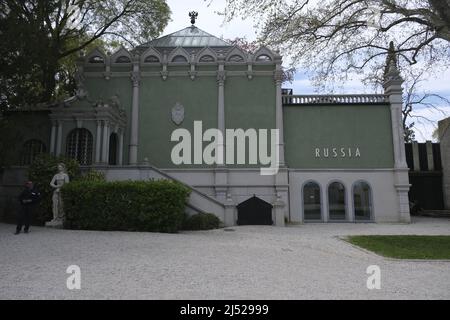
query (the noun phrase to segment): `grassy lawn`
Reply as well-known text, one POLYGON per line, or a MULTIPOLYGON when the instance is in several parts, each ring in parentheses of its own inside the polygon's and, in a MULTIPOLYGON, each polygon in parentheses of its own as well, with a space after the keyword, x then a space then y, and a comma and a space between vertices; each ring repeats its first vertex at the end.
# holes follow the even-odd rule
POLYGON ((346 240, 353 244, 374 252, 377 254, 387 257, 401 259, 450 259, 450 236, 409 236, 351 236, 346 240))

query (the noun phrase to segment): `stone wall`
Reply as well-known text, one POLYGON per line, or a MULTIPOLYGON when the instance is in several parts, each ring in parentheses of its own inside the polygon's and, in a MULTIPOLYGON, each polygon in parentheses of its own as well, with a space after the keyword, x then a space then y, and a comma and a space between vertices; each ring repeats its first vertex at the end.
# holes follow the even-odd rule
POLYGON ((446 209, 450 210, 450 117, 439 122, 439 134, 440 140, 441 152, 443 171, 443 180, 444 198, 446 209))

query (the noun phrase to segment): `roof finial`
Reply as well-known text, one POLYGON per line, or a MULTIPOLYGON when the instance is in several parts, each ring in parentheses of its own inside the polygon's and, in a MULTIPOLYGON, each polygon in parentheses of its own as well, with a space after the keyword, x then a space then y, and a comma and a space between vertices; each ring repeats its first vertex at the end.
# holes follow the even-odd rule
POLYGON ((191 24, 194 25, 198 16, 198 12, 194 11, 190 11, 192 12, 189 12, 189 16, 191 19, 191 24))
POLYGON ((389 70, 391 66, 391 64, 394 64, 396 68, 398 64, 398 62, 397 55, 394 43, 392 40, 389 45, 389 47, 386 62, 384 73, 384 77, 385 76, 389 73, 389 70))

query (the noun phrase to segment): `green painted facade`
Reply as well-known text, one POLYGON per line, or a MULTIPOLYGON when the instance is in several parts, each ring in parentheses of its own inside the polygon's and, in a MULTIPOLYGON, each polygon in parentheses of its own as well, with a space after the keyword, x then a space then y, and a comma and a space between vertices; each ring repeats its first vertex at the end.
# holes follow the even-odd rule
POLYGON ((284 106, 285 147, 286 163, 290 168, 313 169, 361 169, 394 168, 390 105, 306 105, 302 106, 284 106), (346 157, 341 157, 341 148, 346 148, 346 157), (320 158, 316 157, 316 148, 321 149, 320 158), (329 156, 325 158, 323 150, 328 148, 329 156), (355 157, 357 147, 360 151, 361 157, 355 157), (333 148, 337 149, 338 157, 333 156, 333 148), (348 148, 352 148, 352 156, 348 156, 348 148))
MULTIPOLYGON (((159 168, 207 168, 207 165, 190 165, 176 166, 171 159, 172 148, 179 142, 171 142, 171 133, 178 128, 188 129, 194 139, 194 121, 202 121, 204 131, 211 128, 219 128, 218 112, 219 96, 218 71, 223 67, 225 76, 224 91, 225 129, 276 129, 276 75, 282 58, 270 53, 272 61, 260 63, 256 57, 243 52, 241 62, 230 61, 221 53, 214 54, 214 62, 203 63, 186 58, 190 63, 167 62, 167 53, 181 48, 161 49, 158 63, 145 63, 145 48, 140 51, 142 59, 121 65, 113 61, 115 55, 105 58, 105 64, 89 64, 89 57, 82 61, 83 85, 87 93, 87 98, 72 102, 68 108, 92 111, 96 102, 108 102, 113 96, 117 96, 126 115, 126 125, 123 129, 123 164, 128 164, 132 127, 133 84, 131 79, 134 64, 139 75, 139 100, 137 164, 146 161, 159 168), (178 103, 184 107, 184 120, 177 126, 172 119, 172 108, 178 103)), ((362 169, 393 168, 394 164, 390 106, 386 104, 356 105, 303 105, 283 105, 285 156, 286 165, 291 168, 306 169, 362 169)), ((38 136, 49 147, 51 125, 47 113, 42 113, 35 118, 38 136)), ((70 119, 63 124, 61 151, 66 154, 66 139, 71 130, 77 128, 77 121, 70 119)), ((92 119, 83 121, 82 127, 88 129, 93 137, 93 150, 97 150, 97 122, 92 119)), ((202 48, 190 48, 191 57, 201 58, 202 48)), ((231 46, 223 50, 233 56, 241 51, 231 46)), ((232 167, 252 167, 248 165, 228 165, 232 167)), ((219 41, 211 36, 210 42, 219 41)), ((210 143, 204 141, 203 148, 210 143)), ((94 164, 95 151, 92 155, 94 164)))
MULTIPOLYGON (((164 81, 160 78, 155 77, 149 78, 142 78, 140 90, 139 134, 138 161, 143 161, 146 157, 152 165, 163 168, 170 168, 175 167, 171 160, 171 150, 178 142, 171 142, 171 135, 174 130, 178 128, 183 128, 188 130, 193 135, 194 121, 202 121, 204 131, 210 128, 217 128, 217 123, 218 119, 217 112, 218 91, 215 77, 199 77, 194 80, 187 77, 170 77, 164 81), (182 123, 178 126, 173 122, 171 112, 176 103, 181 103, 184 107, 185 117, 182 123)), ((184 167, 192 167, 188 165, 184 167)))

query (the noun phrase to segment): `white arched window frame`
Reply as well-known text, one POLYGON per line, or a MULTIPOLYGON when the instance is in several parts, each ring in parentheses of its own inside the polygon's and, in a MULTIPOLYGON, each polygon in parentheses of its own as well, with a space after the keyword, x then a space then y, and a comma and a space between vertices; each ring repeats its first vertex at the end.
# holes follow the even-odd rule
MULTIPOLYGON (((316 222, 323 221, 323 217, 322 213, 323 209, 323 204, 322 189, 319 183, 313 180, 310 180, 305 182, 302 186, 301 191, 301 197, 303 212, 303 221, 307 221, 316 222), (314 194, 315 199, 310 199, 308 204, 306 197, 310 197, 311 195, 310 191, 307 192, 306 189, 308 187, 314 187, 318 190, 318 194, 314 194), (307 210, 312 211, 313 208, 316 212, 316 216, 309 219, 307 210), (311 207, 308 210, 307 206, 311 207), (317 210, 318 212, 318 218, 317 215, 317 210)), ((313 213, 310 211, 310 215, 313 213)))
POLYGON ((345 185, 342 181, 334 180, 329 183, 327 187, 328 216, 329 221, 346 221, 348 217, 347 198, 347 189, 345 185), (337 191, 341 193, 335 193, 335 190, 331 188, 337 187, 337 191))
POLYGON ((352 189, 352 196, 354 215, 356 222, 366 222, 374 220, 373 203, 373 191, 371 185, 367 181, 363 180, 358 180, 353 184, 352 189))

